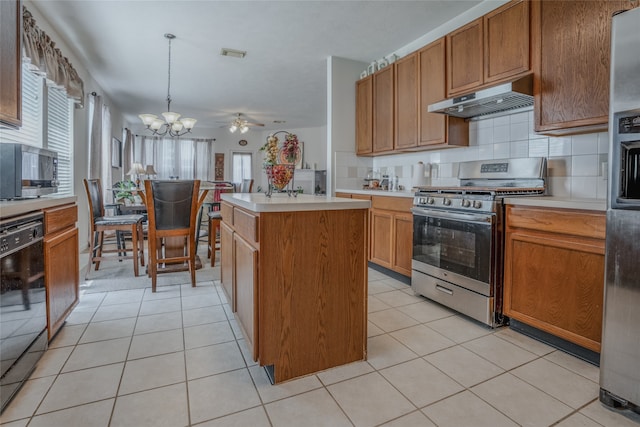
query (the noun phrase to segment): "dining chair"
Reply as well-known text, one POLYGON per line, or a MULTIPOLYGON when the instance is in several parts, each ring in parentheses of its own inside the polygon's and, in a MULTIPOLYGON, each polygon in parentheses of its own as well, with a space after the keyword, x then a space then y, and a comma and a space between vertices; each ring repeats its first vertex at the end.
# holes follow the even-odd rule
POLYGON ((84 279, 88 278, 92 265, 95 265, 95 271, 99 269, 101 261, 109 258, 121 260, 133 258, 134 275, 139 276, 138 262, 144 267, 144 258, 143 215, 121 215, 109 216, 105 215, 105 207, 100 179, 84 179, 84 184, 87 195, 90 217, 90 246, 89 261, 84 279), (104 247, 111 242, 105 240, 104 233, 112 230, 116 236, 115 243, 116 249, 108 249, 104 247), (126 254, 126 242, 121 236, 125 233, 130 234, 132 243, 131 256, 126 254), (116 253, 116 256, 105 257, 104 254, 116 253))
POLYGON ((220 209, 221 199, 221 193, 233 192, 235 187, 230 186, 214 190, 214 200, 216 204, 215 208, 208 212, 208 250, 207 255, 210 259, 210 264, 213 268, 215 264, 215 253, 218 245, 220 244, 219 233, 222 217, 220 209))
POLYGON ((239 193, 251 193, 254 180, 252 179, 243 179, 240 189, 239 193))
POLYGON ((149 251, 148 273, 152 281, 152 292, 156 292, 157 275, 160 267, 169 264, 187 263, 191 278, 192 287, 196 286, 195 276, 196 268, 196 246, 195 241, 196 221, 199 205, 199 196, 200 180, 146 180, 145 185, 145 194, 148 211, 148 237, 149 251))

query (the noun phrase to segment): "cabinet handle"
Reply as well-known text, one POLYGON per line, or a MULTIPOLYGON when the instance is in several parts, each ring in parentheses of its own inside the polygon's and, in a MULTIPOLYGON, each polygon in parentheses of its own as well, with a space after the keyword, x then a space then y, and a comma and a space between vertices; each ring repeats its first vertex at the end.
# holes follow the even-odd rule
POLYGON ((440 291, 449 295, 453 295, 453 291, 447 288, 445 288, 439 285, 436 285, 436 290, 440 291))

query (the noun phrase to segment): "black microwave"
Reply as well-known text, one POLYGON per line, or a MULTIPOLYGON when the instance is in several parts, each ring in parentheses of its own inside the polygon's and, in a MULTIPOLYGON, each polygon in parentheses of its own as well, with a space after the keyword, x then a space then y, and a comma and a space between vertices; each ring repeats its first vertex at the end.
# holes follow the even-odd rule
POLYGON ((58 189, 58 176, 57 172, 58 156, 56 152, 41 148, 22 144, 10 143, 0 143, 0 199, 13 199, 37 197, 48 194, 56 193, 58 189))

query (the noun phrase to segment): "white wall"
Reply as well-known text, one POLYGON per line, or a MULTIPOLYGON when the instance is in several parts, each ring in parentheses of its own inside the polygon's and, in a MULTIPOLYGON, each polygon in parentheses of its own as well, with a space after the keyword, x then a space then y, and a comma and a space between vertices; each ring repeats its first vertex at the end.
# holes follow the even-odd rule
MULTIPOLYGON (((214 145, 216 153, 223 153, 225 157, 224 180, 232 180, 231 159, 234 152, 252 153, 252 157, 254 182, 253 191, 256 192, 259 186, 265 191, 267 184, 266 176, 263 170, 264 153, 260 150, 269 135, 278 131, 262 131, 258 129, 253 129, 244 134, 230 133, 226 128, 215 134, 216 141, 214 145), (247 146, 241 146, 237 143, 242 139, 247 140, 247 146)), ((311 168, 315 165, 317 169, 326 169, 326 127, 301 128, 293 129, 285 126, 281 130, 296 134, 299 140, 304 143, 303 162, 311 168)), ((284 137, 284 133, 278 137, 282 141, 284 137)))
MULTIPOLYGON (((342 175, 338 170, 338 165, 355 154, 355 125, 356 121, 355 112, 356 97, 355 92, 355 83, 359 78, 362 71, 367 67, 367 63, 336 57, 328 57, 327 62, 327 164, 327 193, 332 195, 337 187, 343 183, 337 178, 342 175)), ((357 160, 361 163, 370 164, 370 159, 357 160)))

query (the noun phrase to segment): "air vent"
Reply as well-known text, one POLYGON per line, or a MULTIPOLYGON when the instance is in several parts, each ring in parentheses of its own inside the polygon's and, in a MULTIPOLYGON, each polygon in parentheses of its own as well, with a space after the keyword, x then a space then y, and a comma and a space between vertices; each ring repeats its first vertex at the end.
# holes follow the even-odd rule
POLYGON ((237 58, 243 58, 246 56, 247 52, 233 49, 226 48, 222 48, 220 54, 222 56, 227 56, 237 58))

